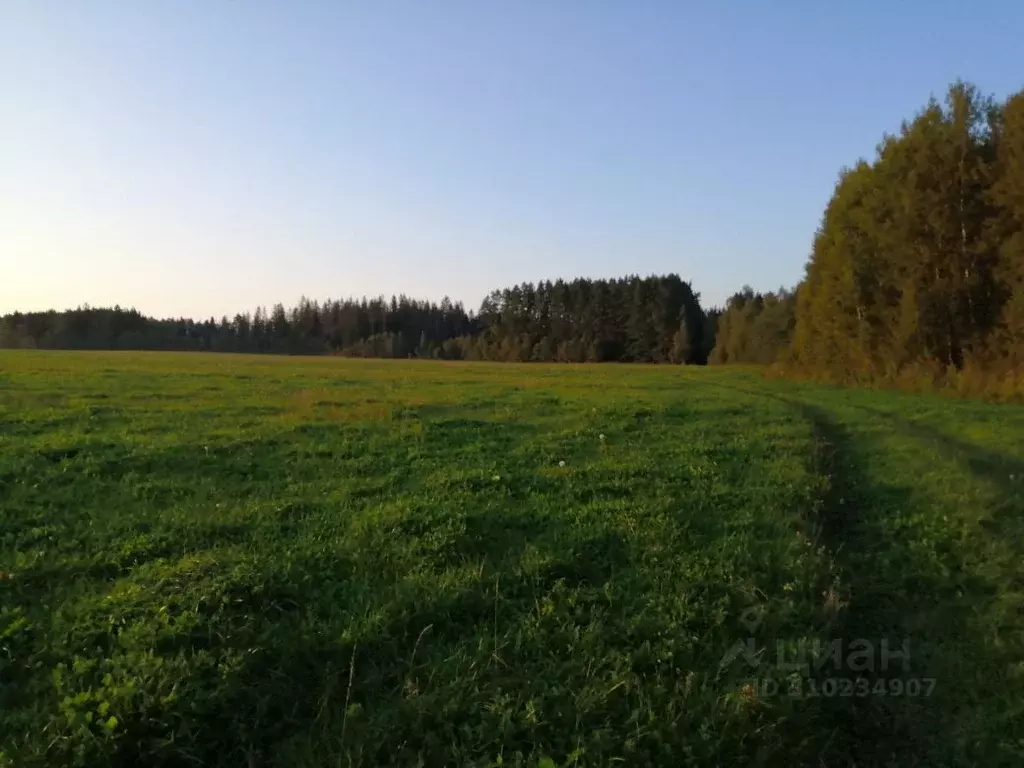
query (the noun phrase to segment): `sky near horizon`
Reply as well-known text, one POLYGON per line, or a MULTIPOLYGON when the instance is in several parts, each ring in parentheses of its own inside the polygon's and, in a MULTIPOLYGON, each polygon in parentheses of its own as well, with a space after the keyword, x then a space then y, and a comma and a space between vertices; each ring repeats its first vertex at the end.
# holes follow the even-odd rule
POLYGON ((429 2, 209 2, 0 0, 0 312, 121 304, 155 316, 219 317, 277 302, 383 294, 460 300, 473 309, 492 288, 545 279, 678 272, 710 304, 719 304, 745 283, 765 291, 800 280, 816 226, 842 166, 872 155, 876 142, 959 77, 1000 98, 1024 86, 1024 2, 781 2, 429 2))

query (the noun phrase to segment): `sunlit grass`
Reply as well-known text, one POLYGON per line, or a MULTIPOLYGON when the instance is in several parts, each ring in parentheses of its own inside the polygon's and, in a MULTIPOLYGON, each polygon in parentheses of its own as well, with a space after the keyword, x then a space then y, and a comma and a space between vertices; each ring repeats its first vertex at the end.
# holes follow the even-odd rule
POLYGON ((503 365, 186 354, 3 352, 0 369, 0 765, 322 765, 667 764, 1018 764, 1022 754, 1024 607, 1024 409, 890 393, 858 392, 761 380, 758 371, 639 366, 503 365), (935 678, 932 697, 798 698, 764 695, 751 681, 788 681, 769 651, 759 668, 721 661, 735 643, 752 638, 761 649, 838 639, 911 638, 912 664, 900 679, 935 678), (740 620, 752 609, 760 619, 754 629, 740 620))

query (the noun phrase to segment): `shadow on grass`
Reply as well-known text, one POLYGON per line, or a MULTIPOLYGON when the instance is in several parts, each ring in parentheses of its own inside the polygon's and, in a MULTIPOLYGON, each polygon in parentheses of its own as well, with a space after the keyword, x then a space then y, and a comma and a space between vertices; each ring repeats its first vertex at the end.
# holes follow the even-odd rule
MULTIPOLYGON (((988 686, 995 686, 1007 667, 1005 659, 983 657, 985 641, 972 625, 972 601, 957 598, 948 574, 938 573, 930 556, 911 536, 894 535, 885 518, 908 508, 911 489, 871 481, 861 468, 870 445, 861 441, 823 408, 803 402, 787 401, 812 424, 822 450, 819 469, 832 479, 823 510, 826 539, 843 568, 851 599, 835 638, 847 643, 862 637, 878 649, 883 639, 897 650, 907 641, 909 663, 867 676, 871 691, 880 679, 890 692, 898 679, 904 691, 911 680, 936 679, 932 696, 891 695, 822 699, 835 734, 823 758, 828 765, 930 765, 968 762, 988 765, 1009 764, 998 733, 974 733, 970 729, 972 701, 988 686)), ((1006 465, 999 456, 973 446, 974 471, 1006 465)), ((930 430, 919 430, 919 436, 935 437, 930 430)), ((998 586, 982 585, 988 594, 998 586)), ((891 424, 893 416, 878 412, 891 424)))
MULTIPOLYGON (((817 521, 823 541, 841 567, 849 602, 829 636, 847 645, 858 638, 868 641, 875 650, 875 672, 861 674, 869 680, 868 696, 820 697, 816 701, 818 724, 831 734, 821 751, 819 764, 849 766, 1022 765, 1020 704, 1006 684, 1008 673, 1020 659, 1007 628, 990 617, 986 627, 981 607, 1005 588, 992 573, 962 573, 958 541, 949 537, 929 543, 928 535, 915 536, 913 526, 932 513, 922 508, 921 487, 911 479, 884 482, 864 470, 876 452, 886 450, 870 433, 858 434, 825 407, 807 400, 723 384, 719 385, 755 400, 766 398, 782 403, 811 424, 816 440, 815 471, 830 478, 817 521), (876 682, 902 684, 929 679, 936 680, 931 696, 874 694, 876 682), (879 648, 883 639, 897 651, 906 639, 909 649, 907 668, 898 661, 881 671, 879 648)), ((950 457, 965 461, 975 475, 994 484, 1010 499, 1018 493, 1009 475, 1024 474, 1022 462, 886 413, 850 405, 881 419, 893 431, 931 442, 950 457)), ((855 671, 834 672, 830 666, 819 671, 817 676, 856 677, 855 671)))
MULTIPOLYGON (((412 572, 392 583, 371 552, 314 550, 271 570, 213 569, 199 582, 176 586, 154 573, 134 581, 140 589, 113 607, 93 601, 87 623, 56 648, 46 648, 47 670, 60 660, 70 665, 62 695, 107 690, 106 674, 134 681, 139 693, 129 709, 114 705, 120 722, 117 743, 87 738, 60 720, 52 724, 60 738, 46 759, 60 763, 78 749, 93 764, 124 766, 141 764, 278 765, 290 745, 307 738, 319 754, 347 755, 360 764, 442 764, 480 743, 529 751, 536 738, 562 741, 576 724, 570 707, 545 724, 509 723, 485 707, 502 688, 514 695, 531 675, 573 659, 570 645, 519 644, 523 623, 536 609, 536 601, 555 588, 567 588, 582 601, 591 598, 631 556, 624 541, 613 532, 583 532, 551 520, 539 535, 534 520, 508 518, 499 523, 482 515, 468 518, 464 532, 438 553, 450 567, 482 558, 488 566, 479 578, 457 581, 412 572), (108 614, 131 633, 143 632, 124 649, 105 623, 108 614), (516 568, 528 546, 539 552, 537 569, 516 568), (200 600, 171 602, 171 611, 156 614, 181 589, 200 600), (167 624, 153 623, 154 615, 169 615, 167 624), (193 611, 197 619, 178 626, 193 611), (72 655, 87 663, 71 666, 72 655)), ((22 647, 24 661, 42 648, 22 647)), ((10 700, 11 711, 27 702, 10 700)))
POLYGON ((953 460, 964 463, 975 476, 993 485, 1007 496, 1021 498, 1024 493, 1024 485, 1020 484, 1024 476, 1024 460, 991 450, 943 432, 927 424, 906 419, 895 414, 863 406, 857 408, 885 420, 899 432, 935 446, 941 452, 953 460))

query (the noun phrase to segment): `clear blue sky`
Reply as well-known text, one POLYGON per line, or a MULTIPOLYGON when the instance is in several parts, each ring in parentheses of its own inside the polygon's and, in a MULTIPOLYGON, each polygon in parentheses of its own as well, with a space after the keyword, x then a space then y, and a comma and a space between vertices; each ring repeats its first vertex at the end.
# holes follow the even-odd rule
POLYGON ((800 279, 815 227, 841 167, 871 153, 879 139, 959 76, 1000 97, 1024 85, 1024 2, 702 2, 396 2, 273 2, 0 0, 0 311, 121 303, 155 315, 221 316, 276 301, 398 293, 439 300, 446 293, 474 308, 490 289, 526 280, 678 272, 710 303, 719 303, 745 282, 765 291, 800 279))

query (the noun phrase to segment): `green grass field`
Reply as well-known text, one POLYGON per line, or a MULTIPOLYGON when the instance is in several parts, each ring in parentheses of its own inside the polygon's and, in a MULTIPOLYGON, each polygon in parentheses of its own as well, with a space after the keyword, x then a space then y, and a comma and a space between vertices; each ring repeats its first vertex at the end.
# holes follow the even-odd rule
POLYGON ((669 367, 470 364, 144 353, 1 352, 0 365, 0 765, 238 766, 501 765, 1022 765, 1024 752, 1024 407, 766 381, 754 370, 669 367))

